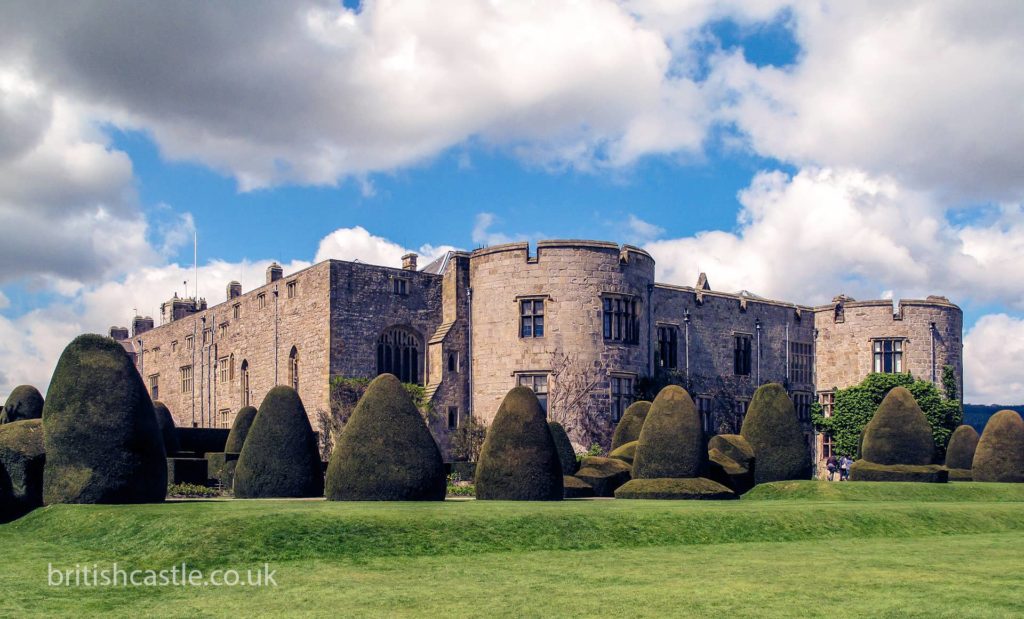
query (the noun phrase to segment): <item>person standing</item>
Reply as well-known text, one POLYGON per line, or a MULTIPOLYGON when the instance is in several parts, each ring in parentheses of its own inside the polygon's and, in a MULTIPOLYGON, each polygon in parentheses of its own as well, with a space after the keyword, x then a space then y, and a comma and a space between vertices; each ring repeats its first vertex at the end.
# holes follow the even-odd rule
POLYGON ((849 476, 850 466, 852 465, 852 461, 847 455, 843 455, 840 460, 839 464, 840 474, 840 481, 849 481, 849 476))
POLYGON ((826 461, 826 465, 828 473, 828 481, 834 481, 834 478, 838 464, 836 457, 834 455, 830 455, 826 461))

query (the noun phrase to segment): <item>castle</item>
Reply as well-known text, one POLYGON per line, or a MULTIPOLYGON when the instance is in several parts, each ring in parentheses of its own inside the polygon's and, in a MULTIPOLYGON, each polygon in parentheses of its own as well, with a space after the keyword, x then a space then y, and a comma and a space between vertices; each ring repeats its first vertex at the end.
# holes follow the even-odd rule
POLYGON ((135 357, 137 368, 152 396, 168 405, 179 426, 228 427, 240 406, 256 405, 276 383, 296 387, 316 429, 315 410, 329 410, 331 377, 371 377, 386 371, 423 386, 437 418, 434 429, 441 440, 471 416, 488 424, 509 388, 521 384, 533 388, 553 419, 564 421, 575 441, 586 444, 590 434, 611 428, 650 377, 669 376, 689 388, 708 434, 736 431, 756 387, 769 382, 782 383, 792 396, 800 420, 819 460, 830 455, 829 437, 813 434, 809 408, 816 399, 829 414, 834 390, 856 384, 871 372, 907 372, 938 384, 944 366, 951 366, 962 388, 962 311, 946 299, 858 301, 839 295, 830 304, 814 307, 766 299, 748 292, 726 293, 712 290, 702 273, 693 288, 655 283, 655 260, 641 248, 597 241, 553 240, 538 242, 533 253, 528 243, 503 244, 467 252, 449 252, 420 270, 415 253, 404 255, 400 269, 331 259, 286 276, 276 263, 267 269, 266 285, 244 293, 237 282, 228 283, 225 301, 211 307, 202 299, 176 297, 162 304, 160 326, 148 317, 136 317, 131 330, 117 326, 110 331, 135 357))

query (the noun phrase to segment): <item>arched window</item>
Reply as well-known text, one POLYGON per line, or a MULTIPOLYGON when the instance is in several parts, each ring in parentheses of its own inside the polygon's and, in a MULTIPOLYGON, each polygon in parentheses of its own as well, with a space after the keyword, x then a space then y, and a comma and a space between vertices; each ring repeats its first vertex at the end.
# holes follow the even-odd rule
POLYGON ((293 346, 289 355, 289 383, 294 390, 298 391, 299 385, 299 361, 297 348, 293 346))
POLYGON ((406 329, 398 327, 393 327, 386 330, 379 338, 377 350, 377 374, 390 373, 398 377, 402 382, 419 384, 420 343, 419 339, 414 333, 406 329))
POLYGON ((240 385, 241 403, 242 407, 250 405, 250 391, 248 365, 247 360, 243 360, 240 367, 240 385))

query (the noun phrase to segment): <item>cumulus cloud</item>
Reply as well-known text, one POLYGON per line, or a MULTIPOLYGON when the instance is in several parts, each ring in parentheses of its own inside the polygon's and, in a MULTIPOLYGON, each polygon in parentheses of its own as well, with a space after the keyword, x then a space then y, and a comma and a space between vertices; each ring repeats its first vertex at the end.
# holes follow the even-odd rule
POLYGON ((965 401, 988 404, 1018 404, 1024 401, 1024 375, 1020 370, 1024 365, 1024 320, 1000 313, 983 316, 966 334, 964 341, 964 362, 969 371, 965 371, 965 401))
POLYGON ((334 231, 321 240, 313 262, 318 262, 328 259, 333 259, 350 261, 355 260, 368 263, 396 268, 401 265, 401 257, 411 251, 420 255, 419 266, 424 266, 447 252, 456 248, 446 245, 441 246, 423 245, 417 250, 411 250, 380 236, 373 235, 361 226, 350 228, 343 228, 334 231))

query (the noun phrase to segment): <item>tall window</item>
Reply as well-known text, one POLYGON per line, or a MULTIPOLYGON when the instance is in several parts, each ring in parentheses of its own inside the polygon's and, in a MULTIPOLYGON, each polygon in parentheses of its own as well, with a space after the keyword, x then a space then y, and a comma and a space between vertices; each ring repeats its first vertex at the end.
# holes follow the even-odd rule
POLYGON ((742 420, 747 413, 748 408, 749 404, 749 400, 737 399, 734 402, 734 411, 737 416, 742 420))
POLYGON ((239 303, 233 304, 232 313, 234 319, 239 319, 241 316, 241 304, 239 303))
POLYGON ((287 298, 291 299, 297 297, 297 281, 293 280, 286 284, 286 290, 287 298))
POLYGON ((377 358, 377 374, 389 373, 394 374, 403 382, 419 384, 419 376, 420 343, 418 337, 409 331, 398 327, 387 329, 378 339, 377 358))
POLYGON ((149 375, 149 383, 151 395, 151 399, 155 401, 159 399, 159 374, 149 375))
POLYGON ((705 433, 712 433, 712 415, 713 401, 711 397, 707 396, 698 396, 696 400, 697 409, 701 419, 702 428, 705 433))
POLYGON ((266 293, 259 293, 257 296, 257 303, 258 309, 264 309, 266 306, 266 293))
POLYGON ((823 416, 827 418, 832 416, 834 407, 835 393, 831 391, 821 392, 818 394, 819 402, 822 408, 823 416))
POLYGON ((218 368, 218 380, 223 383, 228 382, 229 378, 229 357, 225 356, 217 360, 218 368))
POLYGON ((171 342, 171 351, 172 353, 177 351, 177 347, 178 343, 177 340, 175 340, 171 342))
POLYGON ((448 406, 448 429, 453 430, 457 428, 459 424, 459 410, 457 406, 448 406))
POLYGON ((182 394, 191 393, 193 389, 193 366, 189 365, 180 367, 180 378, 181 392, 182 394))
POLYGON ((735 375, 748 376, 751 374, 752 347, 751 343, 752 339, 751 335, 738 334, 734 336, 734 371, 735 375))
POLYGON ((460 365, 459 360, 459 353, 456 351, 448 353, 447 364, 447 371, 450 373, 455 373, 459 372, 460 365))
POLYGON ((521 315, 521 320, 520 337, 524 338, 528 338, 532 337, 536 338, 543 337, 544 333, 544 299, 526 299, 520 301, 521 315))
POLYGON ((394 294, 403 295, 408 294, 409 281, 404 278, 397 278, 397 277, 393 279, 393 290, 394 294))
POLYGON ((632 403, 634 395, 634 379, 631 377, 617 376, 611 376, 611 409, 612 421, 617 423, 621 418, 626 408, 632 403))
POLYGON ((230 415, 230 409, 221 409, 218 411, 219 417, 220 428, 230 428, 230 424, 231 420, 229 419, 230 415))
POLYGON ((790 342, 790 378, 792 383, 797 384, 812 384, 812 361, 813 351, 812 344, 797 342, 790 342))
POLYGON ((902 349, 903 339, 886 339, 873 341, 873 371, 879 373, 901 373, 903 370, 902 358, 903 348, 902 349))
POLYGON ((195 336, 189 335, 185 337, 185 342, 186 350, 193 350, 194 348, 194 337, 195 336))
POLYGON ((606 340, 635 344, 639 342, 639 303, 636 297, 612 295, 605 295, 602 300, 603 318, 603 333, 606 340))
POLYGON ((804 392, 795 392, 793 395, 793 401, 798 420, 805 422, 810 420, 810 416, 811 394, 804 392))
POLYGON ((677 336, 677 328, 670 326, 659 326, 657 330, 658 341, 656 362, 656 366, 667 371, 678 367, 677 360, 677 351, 678 347, 677 336))
POLYGON ((240 368, 240 397, 242 406, 249 406, 250 404, 249 366, 247 360, 242 360, 240 368))
POLYGON ((294 345, 291 349, 289 356, 289 383, 294 390, 298 391, 299 385, 299 360, 297 348, 294 345))
POLYGON ((519 374, 517 380, 518 386, 523 386, 531 388, 537 396, 543 410, 547 413, 548 399, 548 375, 544 373, 542 374, 519 374))
POLYGON ((228 328, 228 323, 226 322, 219 325, 218 335, 220 338, 224 338, 227 336, 228 328))
POLYGON ((821 455, 822 459, 827 459, 833 455, 833 447, 832 436, 827 433, 820 433, 821 447, 821 455))

